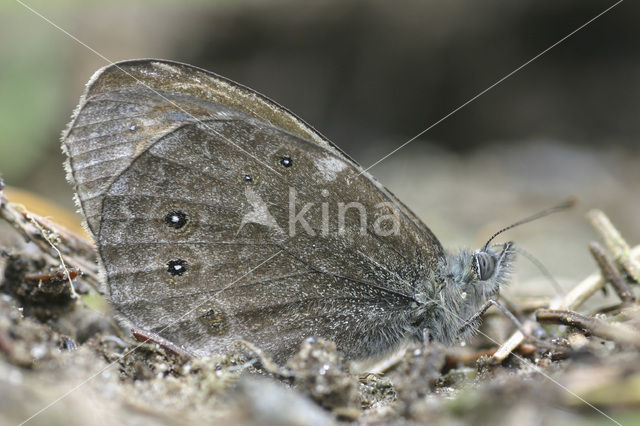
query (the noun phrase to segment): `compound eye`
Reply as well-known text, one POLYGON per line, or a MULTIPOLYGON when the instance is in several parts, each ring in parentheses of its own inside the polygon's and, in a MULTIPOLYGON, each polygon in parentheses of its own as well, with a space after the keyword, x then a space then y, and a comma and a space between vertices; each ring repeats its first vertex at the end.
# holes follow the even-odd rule
POLYGON ((478 275, 481 280, 486 280, 492 277, 494 273, 495 269, 495 261, 493 257, 490 253, 484 252, 480 252, 475 254, 475 258, 477 266, 478 275))

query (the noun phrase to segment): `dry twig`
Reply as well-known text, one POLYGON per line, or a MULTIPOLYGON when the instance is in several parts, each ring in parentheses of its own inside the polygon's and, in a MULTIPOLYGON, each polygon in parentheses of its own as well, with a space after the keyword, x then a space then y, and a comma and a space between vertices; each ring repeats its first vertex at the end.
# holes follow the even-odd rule
POLYGON ((542 309, 536 312, 536 318, 540 323, 561 324, 577 328, 584 332, 607 340, 611 340, 621 344, 634 346, 640 349, 640 333, 635 329, 624 324, 618 323, 610 323, 601 319, 592 317, 588 317, 572 311, 563 310, 542 309))
MULTIPOLYGON (((607 246, 612 252, 617 262, 621 264, 627 273, 640 283, 640 245, 631 249, 608 219, 602 212, 593 210, 588 215, 592 224, 601 234, 607 246)), ((590 275, 576 286, 560 300, 551 301, 549 308, 555 310, 575 310, 596 292, 602 289, 606 282, 601 273, 597 272, 590 275)), ((510 353, 524 341, 526 337, 519 331, 515 331, 498 349, 492 357, 492 362, 497 363, 501 362, 508 357, 510 353)))
POLYGON ((587 215, 592 225, 600 234, 609 250, 613 255, 615 261, 622 266, 622 267, 636 283, 640 284, 640 260, 632 254, 629 246, 604 213, 599 210, 592 210, 587 215))
POLYGON ((623 302, 628 303, 635 301, 635 296, 613 262, 605 252, 601 245, 595 242, 591 242, 589 246, 590 251, 600 268, 605 281, 611 283, 619 297, 623 302))
POLYGON ((31 241, 38 246, 51 265, 62 265, 67 275, 68 269, 76 269, 82 271, 86 281, 99 293, 100 283, 97 266, 92 259, 94 254, 93 246, 82 238, 52 222, 28 211, 22 206, 10 202, 5 195, 0 192, 0 217, 6 221, 28 241, 31 241))

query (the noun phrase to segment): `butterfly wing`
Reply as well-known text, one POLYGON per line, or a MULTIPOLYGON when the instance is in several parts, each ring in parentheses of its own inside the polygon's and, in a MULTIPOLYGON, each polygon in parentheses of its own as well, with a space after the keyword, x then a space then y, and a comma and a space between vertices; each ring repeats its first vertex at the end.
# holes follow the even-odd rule
POLYGON ((393 346, 406 333, 402 325, 409 322, 416 282, 424 282, 444 258, 441 246, 431 231, 391 194, 345 154, 290 112, 255 92, 209 72, 183 64, 151 59, 119 63, 98 71, 91 80, 62 142, 68 157, 68 171, 89 228, 97 242, 111 302, 124 318, 201 354, 223 352, 240 337, 255 342, 282 360, 292 353, 303 338, 314 335, 330 338, 351 358, 371 355, 393 346))

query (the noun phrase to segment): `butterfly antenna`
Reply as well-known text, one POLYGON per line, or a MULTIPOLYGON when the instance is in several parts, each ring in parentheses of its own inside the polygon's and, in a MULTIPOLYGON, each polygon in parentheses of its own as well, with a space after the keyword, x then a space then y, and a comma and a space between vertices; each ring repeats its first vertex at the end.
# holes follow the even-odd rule
POLYGON ((573 197, 558 205, 541 211, 535 214, 523 219, 516 222, 506 227, 501 229, 495 233, 489 238, 484 247, 483 250, 486 250, 492 240, 499 235, 504 232, 515 227, 538 219, 556 212, 568 209, 574 206, 577 202, 576 198, 573 197))

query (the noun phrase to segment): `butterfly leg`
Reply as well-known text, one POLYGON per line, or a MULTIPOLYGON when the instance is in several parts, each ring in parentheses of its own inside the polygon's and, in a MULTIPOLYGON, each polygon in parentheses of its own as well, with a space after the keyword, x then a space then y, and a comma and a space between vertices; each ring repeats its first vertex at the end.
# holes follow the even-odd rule
POLYGON ((484 314, 492 305, 499 309, 503 315, 505 315, 508 319, 514 323, 519 330, 528 340, 533 341, 537 341, 525 328, 521 322, 516 318, 514 314, 510 311, 503 305, 496 300, 490 299, 469 319, 465 323, 460 329, 459 332, 461 333, 465 331, 479 320, 484 314))

